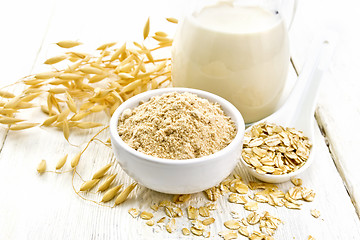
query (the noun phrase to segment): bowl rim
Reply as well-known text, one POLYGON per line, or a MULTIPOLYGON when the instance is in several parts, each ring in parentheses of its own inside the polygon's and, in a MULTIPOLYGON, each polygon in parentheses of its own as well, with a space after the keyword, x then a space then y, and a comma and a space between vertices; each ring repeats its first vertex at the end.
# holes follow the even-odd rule
POLYGON ((146 91, 130 98, 121 104, 115 111, 110 120, 109 128, 112 141, 116 141, 120 147, 140 159, 147 160, 145 161, 156 163, 172 165, 184 165, 197 163, 202 163, 225 156, 229 152, 242 146, 242 141, 245 131, 245 123, 241 114, 235 106, 225 99, 212 93, 201 90, 190 88, 171 87, 169 88, 164 88, 146 91), (233 140, 224 148, 212 154, 198 158, 187 159, 181 160, 160 158, 149 155, 147 155, 132 148, 120 138, 117 132, 118 120, 121 114, 124 110, 130 108, 126 106, 139 102, 144 99, 148 99, 156 95, 161 95, 170 92, 187 92, 195 94, 200 97, 208 100, 211 102, 217 102, 225 112, 231 113, 233 115, 231 118, 235 123, 237 132, 233 140))

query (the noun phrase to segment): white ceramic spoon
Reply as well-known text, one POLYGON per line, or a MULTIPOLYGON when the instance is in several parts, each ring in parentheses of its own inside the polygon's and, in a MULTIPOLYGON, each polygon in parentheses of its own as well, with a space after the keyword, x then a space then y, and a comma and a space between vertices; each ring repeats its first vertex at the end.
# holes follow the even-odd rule
MULTIPOLYGON (((334 42, 326 40, 323 36, 320 40, 317 40, 317 52, 306 63, 289 97, 283 106, 276 112, 264 119, 252 125, 253 126, 263 122, 274 123, 281 126, 294 128, 301 131, 308 137, 312 144, 309 158, 303 166, 294 172, 282 175, 262 174, 258 173, 255 169, 251 167, 241 158, 241 161, 250 174, 262 181, 273 183, 278 183, 287 181, 306 170, 311 164, 315 160, 316 144, 314 136, 314 113, 316 105, 316 100, 323 73, 324 73, 330 61, 334 49, 335 39, 334 42)), ((252 127, 249 127, 246 132, 250 131, 252 127)))

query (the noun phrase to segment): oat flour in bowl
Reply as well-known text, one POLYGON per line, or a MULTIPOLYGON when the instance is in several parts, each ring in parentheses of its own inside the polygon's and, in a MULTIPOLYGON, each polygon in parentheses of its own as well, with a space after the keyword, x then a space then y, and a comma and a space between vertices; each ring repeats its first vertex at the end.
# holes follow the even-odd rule
POLYGON ((123 141, 136 150, 145 154, 160 158, 181 160, 186 159, 198 158, 212 154, 226 147, 234 138, 236 134, 236 128, 234 122, 224 113, 219 104, 210 102, 191 93, 181 93, 173 92, 153 97, 148 101, 133 109, 128 109, 124 111, 119 120, 118 127, 118 132, 123 141))

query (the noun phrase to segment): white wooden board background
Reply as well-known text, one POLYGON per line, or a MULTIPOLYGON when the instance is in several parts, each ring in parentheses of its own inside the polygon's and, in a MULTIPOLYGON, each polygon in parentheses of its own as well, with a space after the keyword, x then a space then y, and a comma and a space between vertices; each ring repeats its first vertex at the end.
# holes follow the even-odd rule
MULTIPOLYGON (((358 154, 359 132, 357 125, 360 119, 359 94, 360 85, 358 80, 360 63, 357 58, 360 53, 358 27, 360 17, 356 14, 360 4, 354 0, 348 0, 341 2, 320 0, 316 1, 304 0, 299 3, 299 10, 290 34, 292 56, 299 71, 308 55, 312 39, 320 29, 330 26, 340 32, 341 39, 334 60, 325 76, 320 96, 316 117, 325 137, 316 129, 316 140, 319 145, 316 162, 301 176, 305 186, 315 189, 317 194, 314 202, 304 204, 301 211, 291 210, 284 208, 274 208, 261 204, 260 210, 266 210, 281 218, 284 222, 275 235, 276 239, 307 239, 309 234, 318 239, 360 239, 359 205, 360 199, 360 167, 358 154), (320 209, 322 215, 318 220, 309 215, 312 208, 320 209)), ((132 219, 127 212, 130 207, 138 207, 143 210, 147 209, 150 203, 165 199, 171 199, 169 195, 161 194, 142 188, 138 189, 131 199, 122 205, 113 209, 99 206, 83 200, 75 195, 71 186, 71 173, 59 175, 50 173, 39 176, 35 169, 41 159, 47 159, 49 169, 53 169, 58 159, 68 152, 70 157, 77 153, 78 149, 68 145, 59 131, 39 128, 20 132, 9 132, 3 127, 0 131, 0 239, 191 239, 182 236, 179 230, 175 233, 169 234, 165 231, 156 232, 153 228, 146 226, 144 220, 132 219)), ((1 86, 14 82, 26 75, 44 70, 42 63, 45 59, 61 52, 53 43, 66 39, 81 40, 90 50, 103 43, 112 41, 141 40, 143 24, 150 15, 152 31, 161 30, 174 33, 175 27, 163 19, 167 17, 178 17, 191 1, 160 0, 152 1, 94 1, 46 0, 26 1, 17 0, 0 2, 0 52, 1 86)), ((111 150, 99 144, 93 144, 80 163, 80 172, 84 178, 89 178, 93 171, 111 161, 115 163, 111 171, 119 173, 118 181, 127 185, 131 181, 115 162, 111 150)), ((230 218, 231 209, 246 214, 242 207, 229 204, 224 197, 218 204, 220 208, 215 214, 216 222, 211 228, 212 234, 226 228, 221 224, 230 218)), ((76 133, 71 136, 72 142, 83 146, 94 132, 90 131, 85 133, 76 133)), ((201 192, 193 197, 190 203, 194 205, 206 198, 201 192)), ((292 184, 287 183, 279 185, 284 191, 292 184)), ((237 169, 244 179, 251 180, 245 173, 237 169)), ((77 187, 82 183, 77 177, 74 182, 77 187)), ((88 196, 99 201, 100 196, 88 196)), ((211 240, 219 237, 212 235, 211 240)), ((102 137, 107 139, 105 132, 102 137)), ((32 116, 41 114, 40 111, 32 116)), ((155 214, 156 219, 160 216, 155 214)))

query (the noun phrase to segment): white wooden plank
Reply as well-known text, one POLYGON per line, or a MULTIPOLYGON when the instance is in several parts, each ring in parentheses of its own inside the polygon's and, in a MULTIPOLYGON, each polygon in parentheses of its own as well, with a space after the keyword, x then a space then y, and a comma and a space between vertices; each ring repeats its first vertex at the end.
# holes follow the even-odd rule
MULTIPOLYGON (((178 230, 171 235, 164 231, 156 232, 153 228, 146 226, 143 220, 131 218, 127 211, 131 207, 137 207, 147 211, 150 203, 165 199, 171 199, 170 195, 161 194, 141 188, 125 204, 112 209, 99 206, 81 199, 74 194, 71 185, 71 174, 67 173, 60 175, 49 173, 39 176, 35 170, 40 159, 47 159, 49 169, 54 169, 57 160, 68 152, 70 157, 77 153, 77 148, 69 146, 63 138, 62 133, 55 130, 32 129, 22 132, 9 134, 0 156, 0 174, 7 184, 3 184, 3 193, 0 199, 0 238, 11 239, 159 239, 185 239, 178 230)), ((306 239, 310 233, 317 239, 356 239, 360 234, 360 224, 345 188, 332 161, 322 137, 317 130, 316 135, 319 145, 317 159, 307 172, 302 175, 304 185, 315 189, 317 195, 314 203, 306 203, 301 211, 270 207, 261 204, 261 210, 268 210, 286 223, 281 226, 276 235, 276 239, 306 239), (313 219, 308 210, 313 208, 319 209, 322 214, 321 219, 313 219), (344 216, 343 220, 338 218, 344 216)), ((118 41, 136 38, 136 33, 141 37, 143 23, 147 20, 142 11, 149 10, 159 22, 156 26, 162 26, 163 9, 170 9, 169 13, 177 13, 176 8, 182 5, 178 2, 171 7, 165 0, 147 3, 137 0, 123 5, 107 0, 100 5, 94 3, 58 1, 56 8, 44 46, 34 71, 43 69, 41 62, 60 50, 50 43, 65 39, 78 39, 95 46, 103 42, 117 40, 117 34, 121 34, 118 41), (89 24, 82 22, 84 7, 89 15, 99 17, 89 18, 89 24), (139 21, 129 22, 138 6, 144 6, 137 14, 139 21), (116 32, 117 27, 129 33, 129 37, 121 35, 122 31, 116 32), (137 30, 131 29, 135 24, 137 30), (98 31, 99 27, 105 28, 98 31)), ((79 171, 86 180, 100 167, 111 161, 115 163, 111 150, 99 144, 94 144, 85 154, 80 163, 79 171)), ((222 224, 224 220, 228 220, 232 209, 245 213, 242 207, 231 205, 223 197, 219 202, 220 208, 215 214, 217 223, 211 227, 213 239, 217 239, 216 233, 224 228, 222 224)), ((116 163, 111 171, 119 174, 118 181, 126 185, 131 181, 116 163)), ((88 135, 79 133, 72 134, 71 141, 82 146, 94 131, 88 135)), ((199 206, 206 197, 200 193, 193 197, 190 203, 199 206)), ((99 201, 102 197, 89 194, 89 198, 99 201)), ((74 184, 78 188, 82 182, 77 177, 74 184)), ((284 190, 292 184, 287 183, 280 186, 284 190)), ((243 171, 237 170, 246 179, 250 179, 243 171)), ((156 219, 164 214, 156 213, 156 219)), ((188 227, 189 223, 183 219, 184 224, 188 227)), ((107 139, 106 132, 102 137, 107 139)), ((101 119, 100 115, 93 119, 101 119)), ((65 168, 69 169, 69 162, 65 168)))
POLYGON ((331 153, 345 183, 348 191, 359 214, 360 212, 360 177, 358 173, 360 169, 356 155, 356 150, 360 142, 358 138, 360 131, 357 127, 360 117, 359 105, 360 99, 359 91, 360 89, 360 84, 356 76, 360 75, 360 63, 357 59, 360 51, 359 45, 360 39, 360 35, 356 33, 357 26, 360 19, 357 10, 360 6, 358 1, 347 0, 340 4, 336 1, 300 1, 299 8, 291 33, 292 50, 296 65, 301 68, 309 52, 309 44, 314 36, 320 31, 326 28, 339 33, 339 40, 335 56, 328 72, 324 78, 324 83, 320 92, 319 101, 319 106, 317 112, 317 119, 322 127, 330 147, 331 153))

